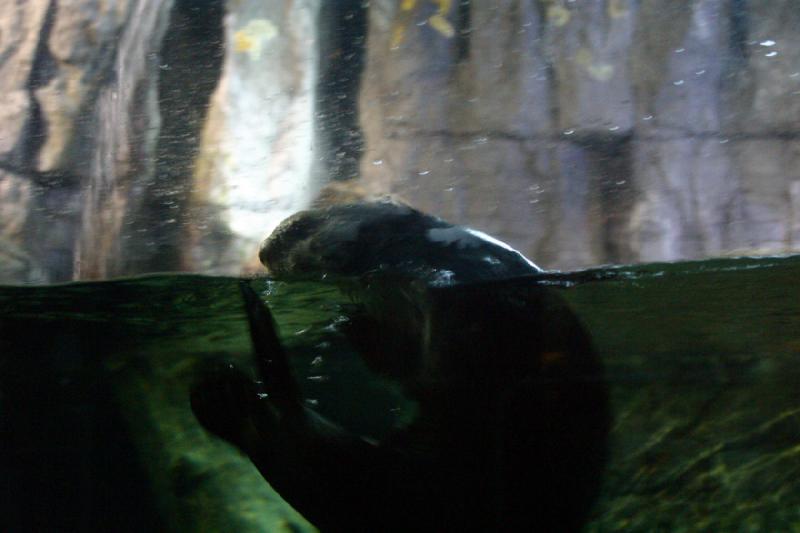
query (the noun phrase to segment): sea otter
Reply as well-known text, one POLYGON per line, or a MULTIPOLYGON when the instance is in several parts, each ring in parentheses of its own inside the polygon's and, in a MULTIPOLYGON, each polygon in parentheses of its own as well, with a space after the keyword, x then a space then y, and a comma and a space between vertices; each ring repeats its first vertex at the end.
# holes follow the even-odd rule
POLYGON ((419 406, 415 421, 376 443, 337 426, 304 405, 268 309, 245 281, 241 285, 256 361, 263 381, 257 384, 228 366, 211 371, 192 390, 191 406, 201 423, 212 433, 227 440, 247 454, 273 488, 322 531, 577 531, 583 526, 599 488, 609 424, 608 400, 600 365, 584 327, 555 293, 531 279, 524 283, 504 281, 507 277, 539 273, 539 269, 517 252, 488 236, 446 223, 405 206, 371 203, 304 211, 284 222, 265 242, 259 255, 273 276, 358 276, 349 288, 356 304, 344 328, 348 338, 375 372, 398 381, 419 406))
POLYGON ((542 270, 523 255, 506 244, 480 231, 453 225, 405 205, 386 201, 338 205, 302 211, 283 221, 263 243, 259 253, 260 260, 274 277, 296 277, 324 275, 361 275, 368 272, 382 271, 424 280, 435 285, 504 279, 538 273, 542 270))

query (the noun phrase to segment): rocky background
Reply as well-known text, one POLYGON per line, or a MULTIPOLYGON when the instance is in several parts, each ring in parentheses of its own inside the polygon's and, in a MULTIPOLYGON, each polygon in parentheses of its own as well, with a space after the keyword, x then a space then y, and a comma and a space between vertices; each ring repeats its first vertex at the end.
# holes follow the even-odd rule
POLYGON ((253 270, 257 243, 285 215, 308 206, 328 180, 372 194, 391 193, 421 209, 486 231, 516 246, 545 268, 573 269, 595 264, 697 258, 723 254, 782 253, 800 250, 800 42, 799 0, 504 0, 238 1, 146 0, 29 0, 0 6, 0 281, 37 283, 113 277, 151 271, 180 270, 235 274, 253 270))

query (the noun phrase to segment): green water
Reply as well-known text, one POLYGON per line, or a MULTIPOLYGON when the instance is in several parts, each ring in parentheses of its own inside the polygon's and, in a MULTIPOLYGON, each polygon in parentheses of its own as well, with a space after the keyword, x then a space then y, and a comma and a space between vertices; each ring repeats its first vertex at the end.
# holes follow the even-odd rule
MULTIPOLYGON (((114 281, 41 287, 0 287, 0 428, 1 444, 0 527, 3 531, 99 530, 248 531, 304 531, 312 528, 270 489, 247 460, 226 444, 208 436, 195 421, 188 407, 188 388, 202 362, 218 358, 249 367, 249 341, 236 279, 187 275, 160 275, 114 281)), ((588 531, 800 531, 800 395, 800 342, 800 256, 784 258, 734 259, 615 268, 545 276, 519 283, 547 283, 561 292, 586 324, 605 363, 614 409, 612 448, 604 489, 588 531)), ((306 398, 320 411, 347 427, 376 438, 413 416, 413 409, 392 385, 370 376, 335 327, 348 300, 332 283, 277 283, 261 278, 252 284, 271 305, 306 398)))

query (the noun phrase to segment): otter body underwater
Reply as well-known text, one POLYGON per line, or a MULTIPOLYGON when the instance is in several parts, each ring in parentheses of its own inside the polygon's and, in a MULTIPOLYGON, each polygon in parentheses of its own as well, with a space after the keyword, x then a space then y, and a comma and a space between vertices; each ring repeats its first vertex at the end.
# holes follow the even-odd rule
POLYGON ((233 368, 222 368, 208 374, 192 391, 192 408, 205 429, 242 449, 279 494, 322 531, 579 531, 599 490, 609 426, 608 398, 600 364, 581 323, 554 292, 532 281, 524 283, 502 281, 513 276, 532 275, 542 272, 519 253, 483 234, 448 224, 407 207, 388 203, 364 203, 302 212, 288 219, 265 241, 259 256, 275 277, 340 275, 361 276, 352 291, 355 305, 344 328, 348 338, 372 371, 401 383, 405 394, 419 404, 415 421, 376 443, 344 430, 305 407, 267 308, 246 282, 241 282, 256 360, 263 382, 258 385, 233 368))

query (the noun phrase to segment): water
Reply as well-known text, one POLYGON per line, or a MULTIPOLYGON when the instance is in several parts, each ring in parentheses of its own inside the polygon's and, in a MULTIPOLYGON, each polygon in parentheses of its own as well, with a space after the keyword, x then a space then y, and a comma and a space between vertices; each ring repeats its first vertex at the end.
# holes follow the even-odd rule
MULTIPOLYGON (((271 490, 245 457, 201 429, 188 408, 188 389, 204 360, 223 359, 249 369, 249 341, 236 279, 187 275, 157 275, 112 281, 40 287, 0 287, 0 429, 2 440, 0 511, 6 531, 56 530, 303 531, 313 529, 271 490)), ((587 531, 786 531, 800 528, 800 491, 793 482, 800 477, 800 406, 797 389, 800 375, 800 256, 781 258, 735 259, 603 269, 563 274, 547 274, 535 280, 559 290, 586 324, 605 363, 614 409, 611 455, 602 493, 587 531)), ((306 398, 324 414, 351 429, 378 438, 414 416, 414 408, 392 384, 370 375, 336 328, 349 299, 332 284, 256 280, 252 283, 272 308, 306 398)))

